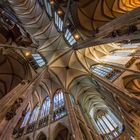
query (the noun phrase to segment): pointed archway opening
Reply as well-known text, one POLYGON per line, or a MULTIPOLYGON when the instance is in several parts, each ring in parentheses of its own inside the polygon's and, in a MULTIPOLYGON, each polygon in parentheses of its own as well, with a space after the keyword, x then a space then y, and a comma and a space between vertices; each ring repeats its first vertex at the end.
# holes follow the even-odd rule
POLYGON ((37 140, 47 140, 47 138, 45 134, 41 132, 38 137, 37 140))
POLYGON ((55 130, 56 134, 54 140, 73 140, 72 136, 67 127, 66 127, 61 124, 59 124, 56 128, 56 132, 55 130))

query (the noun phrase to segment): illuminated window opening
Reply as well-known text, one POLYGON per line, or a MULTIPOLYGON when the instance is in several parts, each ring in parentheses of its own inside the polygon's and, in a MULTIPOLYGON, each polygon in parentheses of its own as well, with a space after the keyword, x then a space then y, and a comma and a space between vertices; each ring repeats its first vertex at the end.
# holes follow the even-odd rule
POLYGON ((122 131, 122 125, 118 119, 110 112, 108 113, 104 113, 99 111, 99 113, 97 113, 95 121, 96 123, 97 128, 100 134, 101 133, 106 139, 110 140, 114 140, 113 139, 119 136, 122 131))
POLYGON ((62 16, 61 18, 55 10, 54 14, 55 18, 55 24, 61 32, 63 29, 63 23, 64 25, 62 18, 62 16))
POLYGON ((70 45, 73 45, 77 42, 72 33, 70 30, 71 29, 66 29, 66 31, 64 35, 65 39, 67 40, 70 45))
POLYGON ((45 65, 45 62, 40 54, 36 53, 38 54, 32 54, 32 55, 34 59, 40 68, 41 67, 45 65))
POLYGON ((36 106, 32 113, 29 123, 30 124, 31 124, 37 121, 37 120, 39 113, 40 106, 36 106))
POLYGON ((114 69, 110 67, 101 65, 95 65, 91 67, 91 71, 96 74, 109 80, 109 81, 113 81, 115 79, 121 74, 121 70, 114 69))
POLYGON ((28 111, 25 116, 23 121, 21 127, 22 128, 26 126, 30 116, 30 111, 28 111))
POLYGON ((52 11, 50 2, 48 0, 44 0, 45 6, 45 8, 49 16, 52 17, 52 11))
POLYGON ((54 114, 53 119, 56 120, 60 119, 61 118, 66 115, 65 103, 64 99, 64 95, 62 91, 61 91, 56 94, 55 95, 53 99, 53 108, 54 114))
POLYGON ((50 98, 48 97, 47 96, 42 106, 41 110, 40 119, 44 117, 49 115, 50 107, 50 98))

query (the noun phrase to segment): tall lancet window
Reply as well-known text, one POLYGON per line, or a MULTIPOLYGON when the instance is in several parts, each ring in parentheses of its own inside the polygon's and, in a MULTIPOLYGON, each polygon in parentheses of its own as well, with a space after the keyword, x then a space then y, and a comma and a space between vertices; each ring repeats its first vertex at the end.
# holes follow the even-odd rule
POLYGON ((36 122, 39 114, 40 106, 37 105, 34 109, 31 116, 29 123, 31 124, 35 122, 35 120, 36 122))
POLYGON ((49 1, 50 0, 44 0, 45 6, 45 8, 49 16, 52 17, 52 12, 51 5, 49 1))
POLYGON ((65 39, 67 40, 70 45, 73 45, 77 42, 73 35, 71 30, 70 29, 66 29, 66 31, 64 35, 65 39))
POLYGON ((60 31, 64 30, 63 29, 63 23, 64 25, 62 18, 63 20, 62 16, 63 18, 63 11, 60 9, 58 9, 58 10, 54 12, 55 22, 56 27, 57 26, 60 31))
POLYGON ((60 91, 54 95, 53 102, 53 109, 54 113, 53 118, 55 120, 57 120, 61 118, 66 115, 65 105, 64 96, 63 92, 61 91, 60 91))
POLYGON ((44 101, 42 106, 41 111, 39 118, 39 127, 43 127, 47 125, 48 123, 48 118, 50 110, 50 98, 47 96, 44 101))
POLYGON ((113 81, 114 80, 120 75, 122 71, 117 69, 112 68, 112 67, 101 65, 93 65, 91 68, 92 73, 97 74, 97 75, 105 78, 109 80, 109 81, 113 81))
POLYGON ((64 28, 66 28, 64 32, 64 38, 68 44, 72 46, 78 43, 78 42, 81 38, 80 34, 79 34, 74 26, 70 20, 68 19, 66 22, 66 27, 64 28))
POLYGON ((95 117, 95 121, 97 128, 99 132, 104 138, 108 140, 112 140, 117 137, 118 137, 121 132, 122 132, 122 128, 123 128, 121 123, 115 116, 115 115, 110 112, 108 112, 106 113, 100 110, 98 112, 97 110, 95 117))
POLYGON ((29 121, 29 124, 27 128, 27 133, 32 132, 35 128, 37 121, 39 113, 40 107, 38 104, 34 109, 31 115, 31 117, 29 121))
POLYGON ((22 128, 26 126, 28 121, 30 117, 30 111, 27 111, 27 112, 23 120, 21 127, 22 128))
POLYGON ((42 118, 49 115, 50 107, 50 98, 48 97, 47 96, 42 106, 41 111, 40 118, 42 118))

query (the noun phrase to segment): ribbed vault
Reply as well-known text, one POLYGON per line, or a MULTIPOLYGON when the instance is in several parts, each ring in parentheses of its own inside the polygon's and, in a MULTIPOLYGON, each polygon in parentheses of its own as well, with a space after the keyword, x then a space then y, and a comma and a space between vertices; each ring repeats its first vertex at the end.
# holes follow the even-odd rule
POLYGON ((75 97, 76 101, 76 102, 80 102, 80 104, 84 107, 82 108, 86 109, 89 113, 91 109, 95 109, 94 111, 98 109, 102 109, 106 108, 106 106, 98 91, 98 90, 93 83, 93 81, 91 77, 85 76, 86 77, 82 77, 74 81, 72 85, 71 84, 70 93, 75 97))
POLYGON ((27 78, 28 70, 29 70, 25 60, 17 54, 13 52, 14 53, 10 52, 4 55, 2 54, 0 54, 0 98, 1 98, 7 94, 9 92, 22 81, 22 80, 27 78), (19 60, 16 59, 18 58, 19 60))
MULTIPOLYGON (((37 50, 40 53, 45 57, 48 63, 46 73, 40 84, 37 88, 35 92, 35 99, 33 99, 35 103, 39 100, 40 96, 44 98, 46 94, 44 93, 46 92, 52 97, 55 92, 59 89, 61 89, 65 92, 71 93, 75 98, 80 101, 83 106, 89 111, 92 107, 99 108, 106 107, 103 100, 92 82, 92 79, 89 78, 90 74, 90 69, 91 65, 95 64, 100 62, 100 57, 108 54, 115 49, 118 49, 119 47, 113 44, 106 45, 102 45, 85 49, 78 50, 74 50, 72 47, 68 46, 64 39, 62 34, 58 32, 53 20, 51 20, 37 2, 30 0, 9 0, 15 12, 21 21, 23 25, 32 38, 39 46, 37 50)), ((126 1, 125 4, 128 8, 124 9, 125 6, 122 6, 124 0, 116 2, 116 0, 101 1, 95 0, 93 1, 89 0, 87 1, 81 0, 79 7, 79 17, 81 16, 85 18, 85 19, 82 18, 79 20, 87 22, 80 24, 85 24, 88 29, 91 30, 93 26, 97 26, 97 24, 100 26, 116 17, 120 16, 123 13, 131 10, 139 4, 140 4, 138 1, 134 1, 127 4, 126 1), (100 15, 97 18, 97 12, 100 15), (88 13, 91 13, 91 15, 87 16, 88 13)))
POLYGON ((139 7, 140 5, 140 1, 138 0, 85 0, 79 0, 77 10, 77 12, 81 26, 87 30, 92 31, 108 22, 116 18, 121 16, 121 15, 134 9, 139 7))

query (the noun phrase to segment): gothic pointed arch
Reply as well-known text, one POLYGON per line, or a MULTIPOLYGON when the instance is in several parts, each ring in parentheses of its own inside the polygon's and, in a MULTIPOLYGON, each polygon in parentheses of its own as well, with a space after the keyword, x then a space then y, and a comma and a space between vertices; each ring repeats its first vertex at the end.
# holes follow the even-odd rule
POLYGON ((29 67, 25 59, 17 53, 15 52, 10 51, 8 52, 4 52, 7 54, 0 54, 0 100, 3 97, 13 89, 17 86, 21 84, 22 80, 26 80, 30 77, 28 77, 29 75, 29 71, 30 73, 29 67))
POLYGON ((47 140, 47 139, 46 135, 42 132, 41 131, 38 135, 36 140, 47 140))
POLYGON ((72 136, 68 128, 62 124, 60 123, 58 123, 54 130, 55 133, 54 140, 73 140, 72 136))
POLYGON ((55 121, 60 119, 66 115, 65 101, 65 97, 63 91, 61 90, 59 90, 54 94, 53 99, 53 120, 55 121))
POLYGON ((140 76, 138 75, 130 75, 123 77, 124 88, 125 87, 130 93, 136 94, 134 95, 139 96, 140 90, 140 76))

